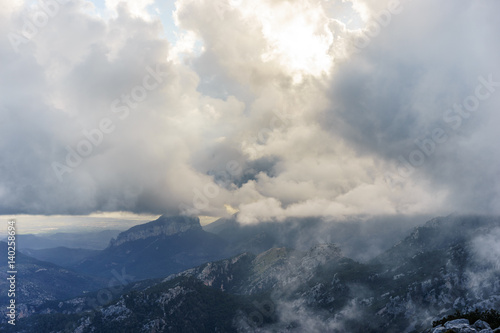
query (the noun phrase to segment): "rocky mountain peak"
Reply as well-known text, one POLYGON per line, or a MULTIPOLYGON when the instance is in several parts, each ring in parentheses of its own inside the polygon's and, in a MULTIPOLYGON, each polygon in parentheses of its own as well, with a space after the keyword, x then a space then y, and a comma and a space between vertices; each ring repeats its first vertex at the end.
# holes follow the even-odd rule
POLYGON ((199 219, 198 217, 178 216, 170 216, 162 215, 157 220, 140 225, 135 226, 119 234, 116 239, 112 239, 110 243, 110 247, 120 245, 126 242, 149 238, 149 237, 168 236, 185 232, 191 230, 202 230, 199 219))

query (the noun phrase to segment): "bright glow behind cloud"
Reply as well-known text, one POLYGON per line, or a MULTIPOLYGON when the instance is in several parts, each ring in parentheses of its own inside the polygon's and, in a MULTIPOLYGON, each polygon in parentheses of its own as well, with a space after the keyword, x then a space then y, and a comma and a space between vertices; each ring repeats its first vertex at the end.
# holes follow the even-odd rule
POLYGON ((266 10, 262 10, 263 6, 259 7, 259 17, 261 21, 263 34, 268 42, 268 48, 262 56, 263 61, 276 60, 294 77, 295 82, 301 82, 303 74, 310 75, 317 77, 330 72, 334 59, 328 54, 333 42, 333 34, 328 28, 328 19, 325 15, 322 7, 313 7, 307 0, 293 3, 283 2, 267 7, 266 10))

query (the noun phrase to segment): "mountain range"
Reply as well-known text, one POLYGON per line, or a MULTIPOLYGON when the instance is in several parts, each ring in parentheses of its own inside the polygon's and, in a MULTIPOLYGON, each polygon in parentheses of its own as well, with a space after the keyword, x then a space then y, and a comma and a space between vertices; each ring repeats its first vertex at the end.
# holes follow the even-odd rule
MULTIPOLYGON (((130 280, 110 292, 109 285, 93 292, 57 301, 37 302, 19 323, 17 332, 28 332, 70 332, 422 332, 431 328, 434 321, 458 311, 500 309, 500 269, 498 264, 500 256, 500 218, 484 216, 451 216, 432 219, 409 232, 393 245, 365 260, 352 259, 344 253, 342 246, 330 243, 316 243, 307 248, 275 247, 279 234, 272 231, 276 226, 250 228, 245 242, 233 243, 230 238, 245 240, 241 227, 228 220, 220 221, 204 232, 196 218, 167 217, 130 229, 114 238, 104 251, 76 265, 78 274, 90 274, 96 279, 105 277, 98 269, 126 273, 130 280), (96 304, 91 302, 108 292, 105 302, 96 304), (263 250, 233 253, 244 248, 263 250)), ((282 224, 281 230, 288 243, 298 242, 289 236, 312 226, 295 221, 282 224)))
POLYGON ((108 247, 95 255, 88 257, 72 267, 75 271, 106 278, 111 278, 113 269, 120 271, 123 269, 136 280, 165 276, 207 262, 227 257, 226 248, 226 242, 218 236, 203 230, 197 217, 173 217, 161 216, 157 220, 130 228, 111 240, 108 247))

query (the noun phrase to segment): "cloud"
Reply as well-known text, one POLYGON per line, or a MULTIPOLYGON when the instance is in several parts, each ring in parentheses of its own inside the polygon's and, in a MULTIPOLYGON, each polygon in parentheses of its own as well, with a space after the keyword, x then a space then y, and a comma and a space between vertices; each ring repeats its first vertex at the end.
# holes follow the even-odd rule
POLYGON ((106 6, 109 10, 116 11, 119 6, 126 6, 128 10, 133 16, 137 16, 146 19, 150 19, 150 15, 148 14, 147 7, 154 4, 155 0, 138 0, 131 2, 127 2, 120 0, 106 0, 105 2, 106 6))
POLYGON ((0 24, 1 34, 12 37, 0 40, 1 68, 0 141, 0 214, 86 214, 98 211, 131 211, 137 213, 185 212, 203 215, 227 216, 226 207, 239 208, 241 221, 249 223, 292 216, 331 216, 365 214, 435 214, 459 209, 498 212, 498 159, 495 154, 498 95, 493 93, 458 130, 447 130, 448 142, 438 145, 433 155, 409 177, 387 184, 387 174, 398 176, 398 156, 408 159, 411 152, 419 147, 413 142, 443 124, 443 112, 476 91, 478 76, 500 78, 497 61, 496 22, 490 17, 497 5, 492 2, 447 2, 431 7, 431 2, 401 2, 402 9, 364 48, 356 50, 356 40, 375 17, 391 6, 385 1, 271 1, 177 1, 174 18, 181 35, 176 44, 164 38, 166 24, 147 10, 156 4, 149 0, 126 6, 111 0, 105 4, 117 14, 105 19, 95 14, 89 1, 77 0, 58 5, 59 10, 28 37, 25 23, 40 15, 38 6, 9 5, 0 24))
POLYGON ((431 3, 427 1, 416 2, 402 2, 403 12, 393 17, 391 22, 381 33, 370 40, 368 46, 339 65, 333 75, 329 93, 331 102, 329 110, 321 117, 324 128, 332 132, 332 136, 340 136, 355 146, 357 151, 367 156, 377 156, 392 165, 388 170, 398 174, 393 168, 401 167, 401 157, 409 163, 413 151, 431 138, 435 129, 444 130, 447 139, 440 143, 435 144, 429 156, 417 153, 426 160, 422 164, 415 158, 416 170, 409 179, 425 179, 433 183, 431 191, 448 191, 446 201, 458 211, 473 211, 498 212, 498 158, 488 152, 498 133, 490 126, 498 117, 497 106, 500 100, 499 91, 495 91, 486 100, 481 101, 477 111, 458 119, 460 126, 456 129, 449 118, 458 114, 451 111, 455 104, 464 104, 467 98, 475 95, 482 78, 494 78, 495 83, 500 81, 500 72, 497 62, 489 55, 498 52, 498 47, 493 41, 494 30, 499 28, 487 22, 491 9, 497 5, 466 1, 458 3, 445 2, 431 9, 431 3), (426 25, 421 23, 425 15, 426 25))
POLYGON ((467 280, 467 286, 473 295, 480 300, 486 300, 490 298, 494 300, 495 296, 500 292, 500 286, 498 282, 498 278, 500 274, 500 244, 498 240, 500 235, 500 228, 489 229, 487 234, 480 234, 473 238, 471 242, 471 261, 466 272, 467 280))

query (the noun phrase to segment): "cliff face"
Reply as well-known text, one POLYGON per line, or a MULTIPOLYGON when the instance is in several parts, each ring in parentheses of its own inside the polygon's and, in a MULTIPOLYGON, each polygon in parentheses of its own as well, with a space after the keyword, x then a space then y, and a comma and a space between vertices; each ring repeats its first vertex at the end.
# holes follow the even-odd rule
POLYGON ((156 220, 142 225, 138 225, 118 235, 116 239, 112 240, 107 248, 101 251, 97 255, 87 258, 73 266, 76 271, 100 277, 113 278, 112 272, 123 269, 136 280, 163 277, 208 262, 226 257, 225 249, 227 244, 216 235, 208 233, 203 230, 197 217, 188 217, 178 216, 172 217, 162 216, 156 220))
POLYGON ((199 219, 198 217, 177 216, 173 217, 163 215, 155 221, 133 227, 119 234, 116 239, 112 239, 109 246, 111 247, 118 246, 124 243, 132 241, 161 236, 169 236, 185 232, 189 230, 202 230, 199 219))

